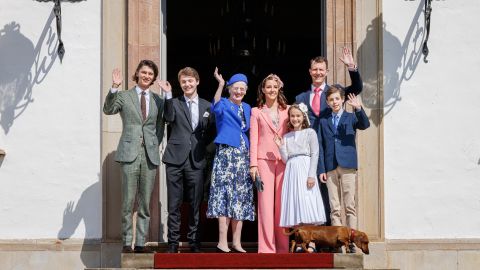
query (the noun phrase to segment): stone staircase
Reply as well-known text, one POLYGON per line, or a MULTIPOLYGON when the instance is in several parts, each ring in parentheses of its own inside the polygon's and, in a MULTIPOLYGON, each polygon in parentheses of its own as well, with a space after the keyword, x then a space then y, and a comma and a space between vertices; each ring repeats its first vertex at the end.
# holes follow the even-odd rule
POLYGON ((182 242, 179 247, 179 254, 165 254, 167 247, 166 243, 149 243, 148 245, 158 253, 138 254, 133 253, 125 254, 121 254, 121 268, 86 268, 86 270, 103 270, 126 269, 130 270, 145 269, 254 269, 334 269, 357 270, 364 270, 364 256, 368 256, 361 253, 352 254, 338 253, 324 253, 308 254, 304 253, 286 254, 260 254, 256 253, 257 243, 243 243, 243 247, 249 252, 247 254, 233 253, 215 253, 216 243, 202 243, 202 253, 193 254, 189 252, 189 248, 188 243, 182 242))

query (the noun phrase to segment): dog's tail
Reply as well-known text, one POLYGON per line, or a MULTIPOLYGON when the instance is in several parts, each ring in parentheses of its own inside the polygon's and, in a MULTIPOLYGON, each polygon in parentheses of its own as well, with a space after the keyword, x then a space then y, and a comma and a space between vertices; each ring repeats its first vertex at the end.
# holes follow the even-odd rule
POLYGON ((289 236, 297 232, 298 230, 298 228, 284 228, 283 234, 289 236))

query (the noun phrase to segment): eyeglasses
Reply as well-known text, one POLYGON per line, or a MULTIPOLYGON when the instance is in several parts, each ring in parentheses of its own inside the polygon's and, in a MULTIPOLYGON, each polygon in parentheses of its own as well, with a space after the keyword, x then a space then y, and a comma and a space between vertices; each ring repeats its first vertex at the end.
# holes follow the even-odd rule
POLYGON ((232 87, 231 90, 237 92, 246 92, 247 89, 244 87, 232 87))

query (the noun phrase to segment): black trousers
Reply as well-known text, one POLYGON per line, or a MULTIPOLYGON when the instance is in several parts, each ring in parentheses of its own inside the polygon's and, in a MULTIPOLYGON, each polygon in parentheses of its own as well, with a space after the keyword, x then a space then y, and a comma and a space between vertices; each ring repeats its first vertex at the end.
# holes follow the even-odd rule
POLYGON ((183 201, 183 195, 185 193, 190 204, 189 213, 188 230, 187 238, 190 244, 199 244, 199 233, 200 207, 203 195, 204 169, 198 169, 193 166, 190 155, 189 156, 184 163, 180 165, 166 164, 167 187, 168 201, 168 220, 167 222, 168 232, 167 236, 169 245, 178 245, 180 238, 181 212, 181 208, 183 201))

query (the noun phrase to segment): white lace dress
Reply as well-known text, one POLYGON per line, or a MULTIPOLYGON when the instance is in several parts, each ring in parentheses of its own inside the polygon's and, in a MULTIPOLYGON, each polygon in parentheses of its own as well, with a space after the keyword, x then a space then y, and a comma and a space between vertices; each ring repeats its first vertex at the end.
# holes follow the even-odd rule
POLYGON ((322 198, 320 192, 318 180, 316 173, 319 151, 317 135, 313 129, 309 128, 298 131, 293 131, 284 135, 284 144, 280 148, 280 152, 282 159, 286 164, 282 189, 281 211, 280 224, 281 227, 290 227, 303 224, 314 224, 319 225, 325 223, 326 219, 322 198), (308 189, 307 184, 308 177, 312 177, 317 180, 313 188, 308 189))

